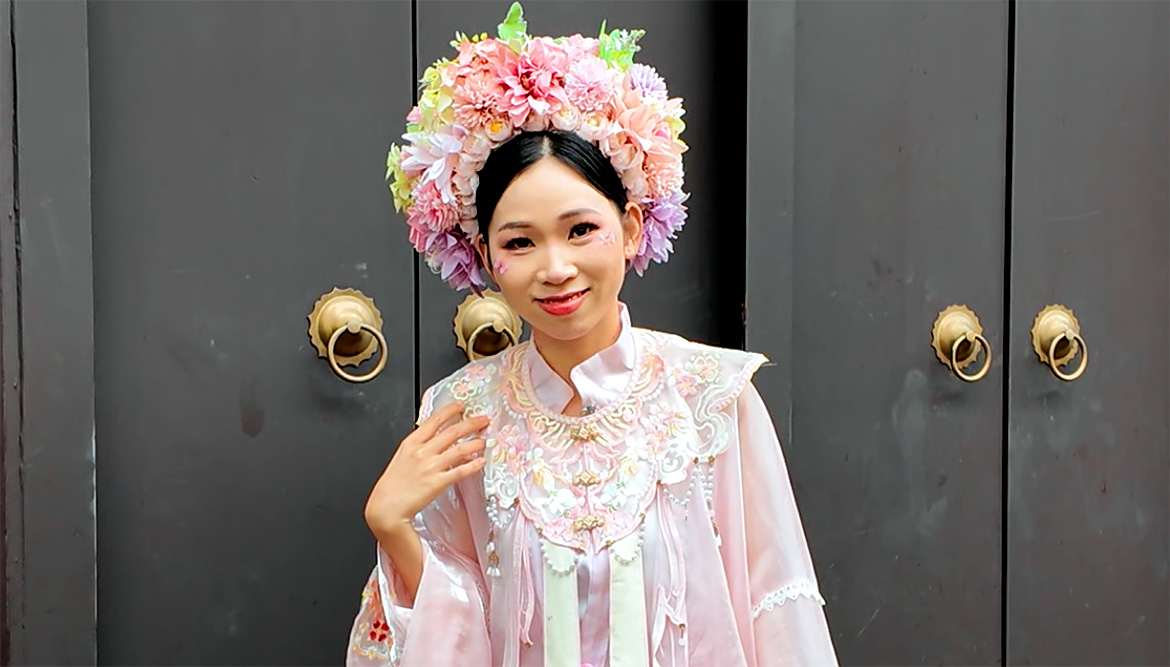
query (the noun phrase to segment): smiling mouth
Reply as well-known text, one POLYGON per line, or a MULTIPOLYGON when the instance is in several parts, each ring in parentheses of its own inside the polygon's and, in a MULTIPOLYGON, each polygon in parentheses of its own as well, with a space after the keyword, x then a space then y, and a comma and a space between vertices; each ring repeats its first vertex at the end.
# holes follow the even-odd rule
POLYGON ((586 289, 551 297, 537 298, 535 300, 542 303, 555 304, 564 303, 584 294, 590 290, 586 289))

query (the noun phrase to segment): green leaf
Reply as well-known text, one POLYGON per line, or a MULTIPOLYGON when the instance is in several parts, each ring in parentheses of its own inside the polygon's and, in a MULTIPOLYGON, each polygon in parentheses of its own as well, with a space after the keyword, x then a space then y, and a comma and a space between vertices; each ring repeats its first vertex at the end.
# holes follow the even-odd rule
POLYGON ((645 30, 615 30, 607 34, 604 31, 604 22, 603 31, 599 38, 599 56, 604 60, 617 66, 623 71, 633 64, 633 58, 640 48, 637 44, 638 40, 645 35, 645 30))
POLYGON ((513 2, 507 15, 503 23, 500 23, 497 28, 497 32, 498 38, 506 43, 512 44, 513 42, 522 41, 526 34, 527 24, 523 17, 523 10, 520 2, 513 2))

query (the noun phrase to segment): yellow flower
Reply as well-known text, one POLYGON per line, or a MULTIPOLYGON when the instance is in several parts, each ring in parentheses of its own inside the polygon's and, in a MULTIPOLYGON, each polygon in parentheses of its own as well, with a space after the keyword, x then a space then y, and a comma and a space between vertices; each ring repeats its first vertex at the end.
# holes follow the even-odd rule
POLYGON ((423 92, 419 99, 418 104, 421 116, 420 126, 425 131, 432 132, 442 126, 452 124, 454 120, 453 100, 450 91, 442 87, 432 87, 423 92))
POLYGON ((407 177, 401 166, 401 148, 397 145, 392 145, 388 154, 386 179, 389 183, 389 188, 392 194, 396 211, 401 212, 412 204, 411 186, 407 177))
POLYGON ((439 80, 442 70, 451 62, 448 58, 444 58, 437 61, 425 70, 421 82, 423 88, 429 88, 434 87, 439 80))

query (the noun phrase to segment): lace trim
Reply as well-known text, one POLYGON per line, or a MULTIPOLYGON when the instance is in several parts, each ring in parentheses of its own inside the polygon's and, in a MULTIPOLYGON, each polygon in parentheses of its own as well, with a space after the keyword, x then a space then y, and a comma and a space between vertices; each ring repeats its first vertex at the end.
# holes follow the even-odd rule
POLYGON ((788 585, 780 589, 769 592, 753 609, 752 615, 753 619, 757 618, 764 612, 773 610, 778 607, 782 606, 789 601, 794 601, 800 598, 806 598, 817 602, 821 605, 825 605, 825 601, 813 583, 807 581, 803 581, 788 585))

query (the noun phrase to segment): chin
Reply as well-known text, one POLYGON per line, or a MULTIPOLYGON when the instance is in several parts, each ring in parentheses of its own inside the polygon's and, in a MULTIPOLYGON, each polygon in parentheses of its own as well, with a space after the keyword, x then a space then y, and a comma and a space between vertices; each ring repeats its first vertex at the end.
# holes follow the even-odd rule
POLYGON ((539 331, 542 336, 561 341, 572 341, 585 335, 597 325, 598 317, 579 312, 568 316, 560 317, 550 315, 534 304, 527 313, 519 313, 533 331, 539 331))
POLYGON ((541 323, 550 325, 540 327, 540 331, 543 336, 563 342, 571 342, 584 337, 592 331, 597 325, 597 321, 583 322, 569 322, 559 321, 550 323, 546 322, 541 323))

